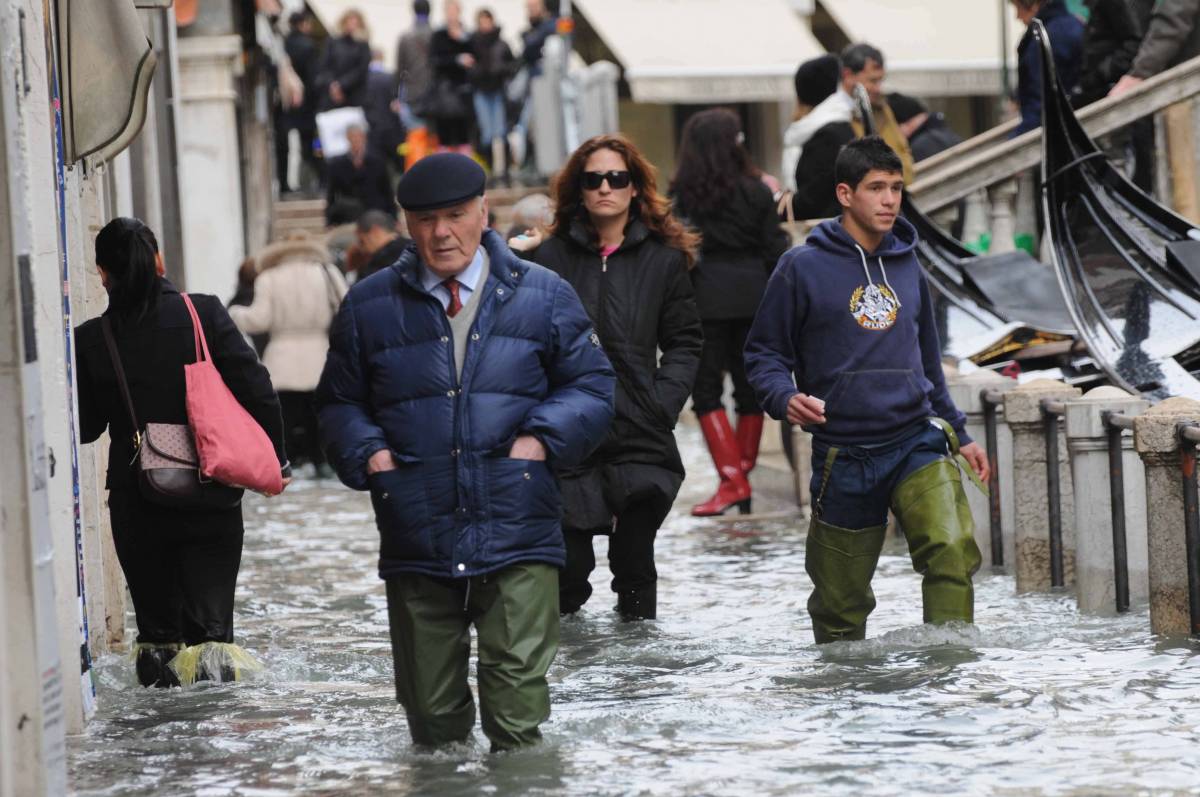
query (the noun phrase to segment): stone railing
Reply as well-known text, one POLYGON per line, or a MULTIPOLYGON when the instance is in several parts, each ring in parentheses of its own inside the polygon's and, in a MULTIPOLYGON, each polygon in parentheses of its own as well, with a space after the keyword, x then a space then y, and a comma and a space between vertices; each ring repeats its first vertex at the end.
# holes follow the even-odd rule
POLYGON ((1097 388, 1082 396, 1077 389, 1051 379, 1020 384, 984 371, 950 381, 952 396, 968 416, 968 432, 986 445, 993 468, 990 499, 968 488, 979 546, 994 569, 1014 573, 1016 591, 1070 590, 1076 595, 1080 610, 1087 613, 1121 612, 1149 602, 1151 630, 1166 635, 1200 634, 1200 499, 1197 492, 1196 445, 1200 440, 1200 402, 1174 397, 1151 407, 1146 400, 1112 387, 1097 388))

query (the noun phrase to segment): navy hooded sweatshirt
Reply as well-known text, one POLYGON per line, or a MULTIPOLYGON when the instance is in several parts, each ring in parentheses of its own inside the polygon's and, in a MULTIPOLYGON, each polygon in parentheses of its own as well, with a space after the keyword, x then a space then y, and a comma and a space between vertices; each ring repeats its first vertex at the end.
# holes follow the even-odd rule
POLYGON ((946 388, 929 287, 914 253, 918 233, 906 219, 900 218, 875 252, 865 252, 837 219, 822 222, 809 236, 806 243, 783 254, 770 280, 745 345, 746 374, 765 410, 776 419, 785 420, 788 400, 799 391, 826 401, 824 424, 803 427, 818 439, 832 445, 869 445, 891 440, 933 414, 951 423, 962 445, 969 443, 963 414, 954 406, 946 388))

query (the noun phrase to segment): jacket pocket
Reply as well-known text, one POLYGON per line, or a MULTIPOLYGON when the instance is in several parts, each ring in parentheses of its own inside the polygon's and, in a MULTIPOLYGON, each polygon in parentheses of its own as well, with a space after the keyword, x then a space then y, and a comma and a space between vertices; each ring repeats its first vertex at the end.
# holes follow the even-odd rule
POLYGON ((508 526, 519 527, 527 523, 549 520, 557 522, 561 519, 562 505, 558 485, 552 473, 544 461, 496 458, 486 460, 488 479, 489 508, 494 524, 501 528, 508 526))
POLYGON ((430 512, 424 466, 419 464, 401 464, 398 468, 369 475, 368 480, 371 498, 381 539, 381 559, 432 560, 434 555, 431 539, 430 512))
POLYGON ((885 369, 881 370, 847 371, 840 374, 826 399, 828 416, 840 426, 853 423, 868 431, 891 427, 897 422, 906 422, 920 415, 926 401, 926 394, 910 369, 885 369))

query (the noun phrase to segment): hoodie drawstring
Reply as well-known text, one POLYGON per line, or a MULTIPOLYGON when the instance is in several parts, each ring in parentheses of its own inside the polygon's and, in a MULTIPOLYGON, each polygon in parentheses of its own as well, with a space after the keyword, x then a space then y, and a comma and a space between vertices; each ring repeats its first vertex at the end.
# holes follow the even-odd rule
MULTIPOLYGON (((882 257, 878 257, 877 261, 880 267, 883 281, 895 302, 898 310, 902 305, 898 295, 889 282, 882 257)), ((866 278, 869 286, 873 286, 874 284, 870 275, 865 252, 860 245, 855 244, 855 248, 859 253, 866 278)))

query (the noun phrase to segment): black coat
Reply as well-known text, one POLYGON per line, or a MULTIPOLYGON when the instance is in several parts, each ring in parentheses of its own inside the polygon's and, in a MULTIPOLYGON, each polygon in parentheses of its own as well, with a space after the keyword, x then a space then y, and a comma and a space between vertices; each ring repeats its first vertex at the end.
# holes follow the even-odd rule
POLYGON ((284 40, 284 47, 292 68, 301 81, 304 89, 304 100, 299 110, 310 116, 315 112, 320 91, 317 80, 320 63, 320 54, 317 46, 311 37, 298 31, 291 31, 284 40))
POLYGON ((532 260, 546 266, 567 280, 579 295, 617 375, 616 416, 604 442, 584 466, 618 463, 639 463, 659 466, 682 475, 684 470, 672 431, 692 388, 704 342, 684 254, 661 243, 639 220, 631 223, 621 246, 604 260, 583 224, 578 221, 567 236, 552 236, 533 253, 532 260))
POLYGON ((797 220, 830 218, 841 215, 842 210, 836 198, 835 187, 835 162, 841 147, 855 139, 855 133, 849 122, 832 122, 819 129, 805 145, 796 166, 795 177, 797 189, 793 197, 793 213, 797 220))
POLYGON ((475 64, 469 71, 470 82, 476 90, 486 92, 502 91, 513 73, 515 59, 509 46, 500 36, 500 30, 496 29, 492 33, 486 34, 477 32, 470 38, 471 51, 475 59, 475 64))
MULTIPOLYGON (((196 361, 191 319, 177 289, 163 278, 158 306, 134 325, 114 325, 115 336, 139 423, 187 423, 184 365, 196 361)), ((97 317, 77 327, 74 334, 76 351, 81 443, 93 442, 108 428, 111 438, 106 487, 125 490, 135 485, 133 429, 103 337, 101 322, 97 317)), ((189 293, 200 319, 213 361, 229 389, 273 441, 281 465, 286 463, 279 403, 267 372, 216 296, 189 293)))
POLYGON ((426 95, 419 104, 417 111, 421 116, 437 120, 457 120, 474 118, 468 69, 458 61, 459 55, 472 54, 471 40, 467 38, 460 40, 452 37, 446 28, 434 32, 430 45, 430 62, 432 69, 432 79, 426 95))
POLYGON ((700 259, 690 274, 695 292, 695 299, 701 318, 706 321, 717 320, 750 319, 755 315, 768 279, 781 255, 789 248, 790 238, 780 225, 772 193, 760 180, 748 177, 740 181, 721 210, 708 216, 699 216, 680 206, 679 213, 701 233, 703 242, 700 259))
POLYGON ((392 107, 392 103, 398 99, 395 90, 396 83, 393 74, 385 70, 370 69, 368 73, 364 102, 364 113, 368 126, 368 147, 372 153, 386 160, 398 159, 398 148, 404 139, 404 129, 398 114, 392 107))
POLYGON ((1147 19, 1127 0, 1089 0, 1090 17, 1084 31, 1079 83, 1072 100, 1077 108, 1102 99, 1121 77, 1130 71, 1144 35, 1147 19))
POLYGON ((395 203, 384 160, 369 152, 365 155, 361 168, 356 168, 349 154, 333 158, 326 166, 328 186, 326 220, 331 225, 356 221, 365 210, 378 210, 395 215, 395 203))
POLYGON ((917 162, 933 156, 962 142, 963 138, 950 128, 946 123, 943 115, 938 112, 931 112, 924 124, 914 132, 909 141, 914 160, 917 162))
POLYGON ((362 107, 366 98, 367 77, 371 59, 369 43, 347 36, 342 36, 328 40, 319 68, 317 81, 319 89, 318 110, 322 111, 340 107, 362 107), (329 95, 329 86, 334 81, 338 82, 346 99, 340 104, 335 103, 329 95))

